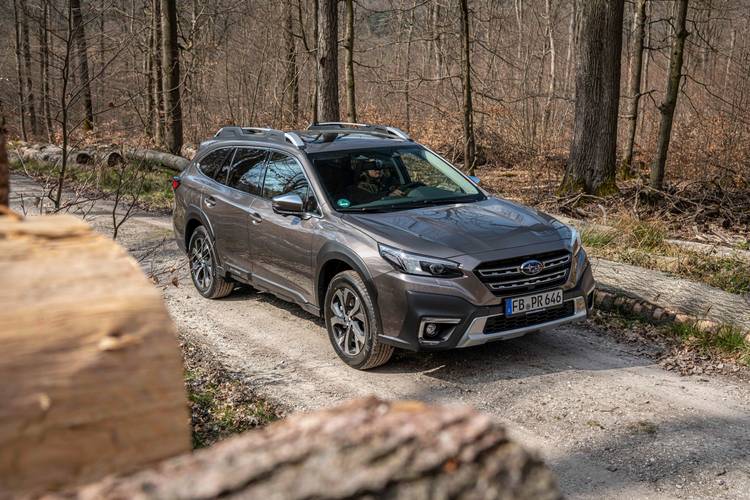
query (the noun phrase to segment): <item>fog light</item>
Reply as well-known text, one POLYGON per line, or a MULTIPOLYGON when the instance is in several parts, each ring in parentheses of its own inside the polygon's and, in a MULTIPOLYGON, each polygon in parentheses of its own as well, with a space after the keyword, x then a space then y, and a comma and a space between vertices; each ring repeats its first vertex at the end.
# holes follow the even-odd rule
POLYGON ((437 324, 433 323, 429 323, 427 324, 426 324, 424 332, 426 337, 434 337, 438 332, 438 328, 437 324))

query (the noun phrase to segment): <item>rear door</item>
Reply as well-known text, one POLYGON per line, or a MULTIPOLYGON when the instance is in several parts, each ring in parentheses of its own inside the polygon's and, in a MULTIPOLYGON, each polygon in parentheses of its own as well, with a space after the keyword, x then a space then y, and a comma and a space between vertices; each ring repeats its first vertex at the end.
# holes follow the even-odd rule
POLYGON ((221 188, 216 190, 213 197, 214 202, 216 246, 228 271, 242 278, 249 279, 253 269, 249 241, 251 228, 257 215, 252 205, 261 193, 267 151, 261 148, 237 147, 233 154, 232 161, 226 163, 216 180, 222 184, 221 188))
POLYGON ((267 163, 262 195, 253 205, 260 219, 252 228, 251 247, 254 263, 254 278, 273 288, 282 295, 298 302, 310 302, 313 296, 314 278, 311 253, 313 237, 318 228, 319 218, 317 203, 299 162, 291 156, 281 152, 271 151, 267 163), (309 215, 304 217, 279 215, 273 211, 271 199, 275 196, 295 192, 302 198, 309 215))

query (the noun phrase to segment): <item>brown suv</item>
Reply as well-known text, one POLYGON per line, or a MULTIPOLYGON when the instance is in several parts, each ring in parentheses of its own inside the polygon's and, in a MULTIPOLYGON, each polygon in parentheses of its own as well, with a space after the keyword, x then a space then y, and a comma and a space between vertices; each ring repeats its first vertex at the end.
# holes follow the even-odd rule
POLYGON ((468 177, 431 150, 411 140, 403 131, 390 127, 335 122, 312 125, 305 131, 285 132, 270 129, 226 127, 201 146, 193 162, 174 180, 175 196, 174 225, 178 245, 188 252, 193 282, 203 297, 218 298, 228 295, 238 282, 278 295, 325 319, 330 339, 337 354, 351 366, 365 370, 387 362, 396 346, 412 350, 431 350, 479 345, 586 318, 592 305, 595 284, 587 257, 576 230, 539 211, 491 196, 479 187, 477 178, 468 177))

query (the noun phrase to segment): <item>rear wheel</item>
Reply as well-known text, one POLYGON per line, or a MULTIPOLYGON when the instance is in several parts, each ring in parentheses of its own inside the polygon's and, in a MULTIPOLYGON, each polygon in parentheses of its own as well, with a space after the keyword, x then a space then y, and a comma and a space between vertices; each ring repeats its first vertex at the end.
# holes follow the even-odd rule
POLYGON ((188 249, 191 277, 195 287, 201 295, 207 298, 215 299, 227 296, 234 289, 234 283, 226 280, 217 274, 217 268, 214 248, 213 243, 206 229, 202 226, 198 226, 194 231, 190 239, 188 249))
POLYGON ((378 335, 380 328, 373 301, 362 278, 354 271, 345 271, 336 275, 329 285, 325 300, 325 318, 330 340, 334 349, 341 359, 354 368, 365 370, 382 365, 389 360, 394 350, 392 346, 379 342, 378 335))

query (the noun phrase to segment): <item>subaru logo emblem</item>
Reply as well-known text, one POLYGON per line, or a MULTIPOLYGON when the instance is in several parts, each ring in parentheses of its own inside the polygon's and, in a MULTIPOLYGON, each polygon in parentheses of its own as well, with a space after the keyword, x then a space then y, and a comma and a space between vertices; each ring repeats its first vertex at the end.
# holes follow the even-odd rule
POLYGON ((544 264, 537 260, 530 260, 523 263, 520 267, 520 271, 525 275, 531 276, 539 274, 544 268, 544 264))

